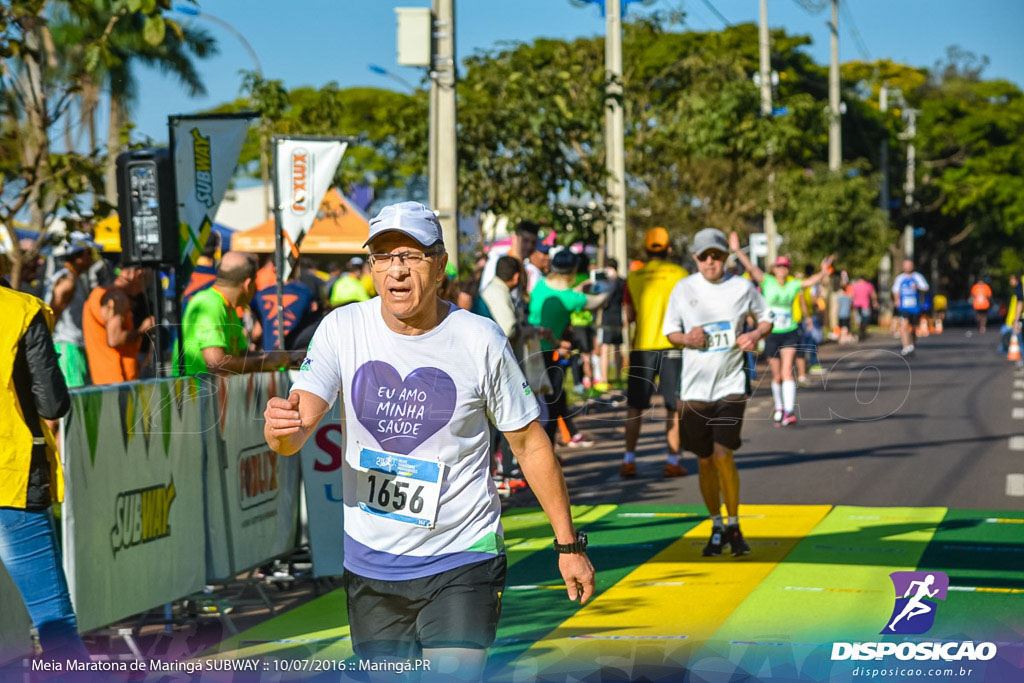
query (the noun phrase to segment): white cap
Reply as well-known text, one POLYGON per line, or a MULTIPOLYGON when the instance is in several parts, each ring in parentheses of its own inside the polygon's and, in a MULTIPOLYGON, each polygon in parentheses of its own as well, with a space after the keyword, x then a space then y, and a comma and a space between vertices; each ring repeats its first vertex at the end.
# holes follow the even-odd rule
POLYGON ((407 201, 384 207, 370 222, 370 230, 368 239, 363 246, 367 246, 373 239, 387 232, 396 231, 404 234, 412 238, 427 248, 439 243, 443 244, 442 228, 434 212, 424 205, 417 202, 407 201))

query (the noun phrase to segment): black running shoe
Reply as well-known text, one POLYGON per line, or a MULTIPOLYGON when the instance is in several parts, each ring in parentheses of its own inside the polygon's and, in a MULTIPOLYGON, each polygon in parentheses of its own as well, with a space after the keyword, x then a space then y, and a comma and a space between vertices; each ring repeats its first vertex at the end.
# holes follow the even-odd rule
POLYGON ((723 542, 723 538, 725 533, 723 529, 718 527, 713 527, 712 535, 709 541, 702 551, 702 555, 706 557, 719 556, 722 554, 723 542))
POLYGON ((748 554, 751 550, 739 529, 738 525, 731 525, 726 527, 722 535, 723 542, 730 545, 733 556, 737 557, 748 554))

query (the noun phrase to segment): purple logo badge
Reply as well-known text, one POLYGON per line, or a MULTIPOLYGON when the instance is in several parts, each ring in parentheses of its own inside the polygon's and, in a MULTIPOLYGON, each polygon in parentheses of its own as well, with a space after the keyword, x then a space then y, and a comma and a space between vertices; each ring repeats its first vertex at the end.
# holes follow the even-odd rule
POLYGON ((383 361, 368 361, 355 372, 352 385, 354 408, 359 421, 374 437, 383 450, 408 455, 431 436, 448 424, 454 413, 457 394, 455 383, 448 374, 437 368, 425 367, 414 370, 404 380, 395 368, 383 361))
POLYGON ((895 589, 895 605, 886 626, 880 633, 884 635, 900 634, 904 635, 925 633, 933 626, 937 604, 934 600, 945 600, 949 584, 949 577, 943 572, 900 571, 889 574, 895 589))

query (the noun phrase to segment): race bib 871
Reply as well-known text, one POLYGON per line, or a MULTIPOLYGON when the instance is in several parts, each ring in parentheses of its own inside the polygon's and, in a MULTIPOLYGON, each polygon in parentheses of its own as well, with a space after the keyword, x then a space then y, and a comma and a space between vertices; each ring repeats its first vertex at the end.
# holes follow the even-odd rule
POLYGON ((705 347, 701 352, 725 351, 732 348, 736 342, 735 333, 731 321, 719 321, 702 325, 705 333, 705 347))
POLYGON ((397 522, 425 528, 433 528, 436 520, 441 484, 445 466, 437 461, 425 460, 388 452, 361 448, 357 473, 357 492, 358 507, 365 512, 390 519, 397 522))

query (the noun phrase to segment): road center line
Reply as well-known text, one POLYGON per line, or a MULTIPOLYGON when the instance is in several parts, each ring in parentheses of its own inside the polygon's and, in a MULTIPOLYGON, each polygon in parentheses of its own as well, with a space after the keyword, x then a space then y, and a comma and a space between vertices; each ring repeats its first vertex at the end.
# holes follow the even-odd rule
POLYGON ((1010 450, 1017 451, 1024 451, 1024 436, 1020 435, 1010 437, 1009 442, 1009 446, 1010 450))
POLYGON ((1019 389, 1024 389, 1024 379, 1018 379, 1014 380, 1014 388, 1019 389))
POLYGON ((1024 400, 1024 391, 1015 391, 1013 392, 1012 393, 1012 399, 1016 401, 1020 401, 1024 400))
POLYGON ((1016 407, 1012 409, 1012 418, 1020 420, 1024 418, 1024 407, 1016 407))
POLYGON ((1024 497, 1024 474, 1018 473, 1008 474, 1006 481, 1006 495, 1016 497, 1024 497))

